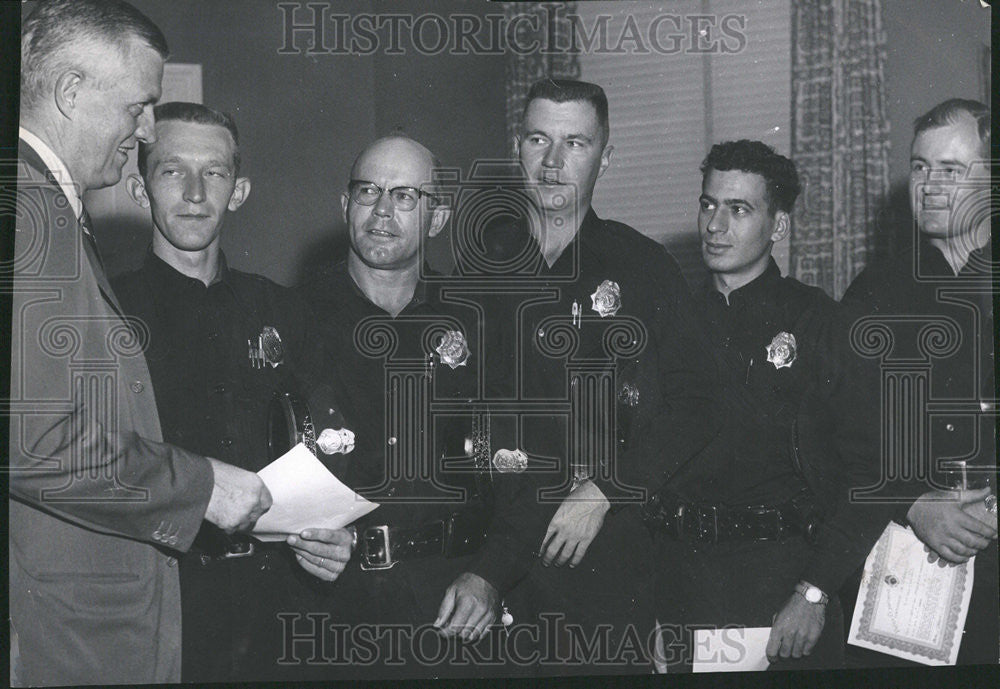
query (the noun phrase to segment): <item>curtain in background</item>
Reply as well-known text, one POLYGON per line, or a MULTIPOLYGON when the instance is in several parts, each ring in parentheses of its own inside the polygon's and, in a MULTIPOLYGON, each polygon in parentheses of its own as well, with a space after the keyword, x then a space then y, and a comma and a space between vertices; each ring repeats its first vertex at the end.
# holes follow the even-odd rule
POLYGON ((509 48, 506 52, 506 105, 508 144, 513 156, 513 140, 519 130, 523 108, 530 86, 537 80, 545 77, 575 79, 580 78, 580 68, 576 54, 567 50, 570 44, 570 23, 564 20, 566 15, 575 13, 575 3, 504 3, 505 25, 510 27, 518 15, 526 15, 526 19, 515 22, 516 45, 526 47, 535 45, 540 47, 522 54, 509 48), (562 20, 553 21, 554 16, 562 20))
POLYGON ((790 273, 805 283, 821 287, 838 300, 874 250, 876 221, 887 199, 889 185, 888 162, 889 132, 883 71, 885 60, 885 36, 881 21, 881 0, 792 0, 792 158, 796 163, 805 189, 794 213, 794 230, 790 239, 790 273))

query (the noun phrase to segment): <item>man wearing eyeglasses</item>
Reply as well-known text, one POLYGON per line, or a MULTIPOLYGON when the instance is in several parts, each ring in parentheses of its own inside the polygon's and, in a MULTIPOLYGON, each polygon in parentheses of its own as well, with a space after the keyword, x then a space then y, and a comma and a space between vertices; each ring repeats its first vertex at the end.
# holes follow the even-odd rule
POLYGON ((480 659, 490 642, 486 632, 500 614, 501 595, 530 563, 530 554, 515 551, 503 537, 486 536, 492 487, 470 466, 462 432, 452 433, 456 426, 469 428, 469 416, 430 413, 429 404, 435 401, 467 403, 474 396, 476 363, 479 348, 473 311, 442 302, 422 263, 422 244, 442 231, 452 211, 433 193, 432 172, 439 164, 427 147, 399 134, 374 141, 355 159, 342 203, 350 244, 347 257, 302 286, 319 317, 326 348, 345 387, 345 406, 357 439, 356 451, 336 473, 341 480, 381 506, 355 524, 360 538, 352 559, 336 585, 329 605, 335 622, 346 626, 340 652, 331 653, 319 676, 379 678, 483 674, 483 663, 462 650, 476 641, 480 659), (458 332, 470 356, 453 356, 439 345, 445 331, 458 332), (378 648, 371 653, 358 642, 362 634, 375 640, 378 648))

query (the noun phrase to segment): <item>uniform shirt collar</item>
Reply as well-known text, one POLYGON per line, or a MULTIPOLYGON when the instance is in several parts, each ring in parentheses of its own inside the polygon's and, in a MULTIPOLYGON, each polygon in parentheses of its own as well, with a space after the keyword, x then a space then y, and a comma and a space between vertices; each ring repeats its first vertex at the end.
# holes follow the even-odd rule
POLYGON ((59 157, 52 150, 48 145, 37 136, 22 126, 19 129, 19 138, 34 150, 44 163, 67 198, 77 218, 81 217, 83 210, 83 206, 81 194, 77 185, 73 180, 68 169, 59 157))
MULTIPOLYGON (((384 311, 371 300, 358 285, 349 271, 346 259, 334 266, 330 273, 334 281, 346 287, 362 302, 379 311, 384 311)), ((410 300, 400 313, 401 315, 410 312, 428 301, 428 293, 427 283, 423 280, 418 280, 415 286, 413 295, 410 300)), ((423 268, 425 274, 434 275, 438 274, 425 264, 423 268)))
MULTIPOLYGON (((768 264, 764 272, 759 276, 745 285, 730 292, 728 302, 730 306, 734 305, 739 302, 746 303, 761 303, 773 301, 781 278, 781 273, 773 257, 769 257, 768 264)), ((705 288, 705 293, 724 304, 727 300, 715 287, 710 276, 706 279, 705 288)))
MULTIPOLYGON (((204 283, 200 280, 186 275, 176 269, 154 253, 150 246, 145 259, 145 266, 160 284, 178 289, 194 285, 204 288, 204 283)), ((209 286, 221 283, 229 284, 229 271, 227 261, 224 254, 220 250, 218 271, 209 286)))

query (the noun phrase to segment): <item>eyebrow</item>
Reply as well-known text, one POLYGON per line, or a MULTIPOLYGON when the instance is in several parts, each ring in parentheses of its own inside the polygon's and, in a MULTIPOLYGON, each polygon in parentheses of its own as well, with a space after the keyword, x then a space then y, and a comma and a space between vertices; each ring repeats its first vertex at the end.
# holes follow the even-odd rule
MULTIPOLYGON (((945 159, 936 162, 936 164, 932 164, 932 167, 937 166, 944 166, 948 165, 955 166, 968 167, 965 162, 953 159, 945 159)), ((913 162, 918 161, 931 164, 929 160, 920 156, 911 156, 910 161, 913 162)))
MULTIPOLYGON (((565 136, 564 138, 568 140, 580 140, 591 144, 594 140, 593 137, 580 133, 572 133, 565 136)), ((550 139, 556 138, 546 132, 538 129, 534 129, 526 132, 524 136, 529 137, 538 134, 550 139)))
POLYGON ((699 199, 703 199, 715 203, 729 206, 734 205, 742 205, 746 206, 752 210, 756 210, 755 205, 746 200, 737 198, 716 199, 709 194, 701 193, 699 199))
MULTIPOLYGON (((234 167, 233 163, 221 160, 222 159, 211 159, 205 162, 208 167, 221 167, 230 168, 234 167)), ((162 158, 157 161, 157 165, 172 163, 183 163, 184 161, 182 157, 174 155, 168 157, 162 158)))

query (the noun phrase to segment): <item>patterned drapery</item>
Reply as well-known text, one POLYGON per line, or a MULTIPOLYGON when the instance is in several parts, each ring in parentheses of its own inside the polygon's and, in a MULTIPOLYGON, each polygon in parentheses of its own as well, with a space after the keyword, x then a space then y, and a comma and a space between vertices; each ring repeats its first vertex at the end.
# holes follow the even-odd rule
POLYGON ((790 246, 790 273, 805 283, 820 286, 838 300, 873 251, 876 219, 887 198, 889 185, 888 162, 889 131, 883 71, 885 59, 885 37, 881 22, 881 0, 792 0, 792 154, 801 175, 804 192, 796 208, 790 246))
POLYGON ((576 53, 569 52, 571 25, 565 16, 575 13, 575 3, 529 3, 504 3, 505 26, 516 28, 514 38, 517 46, 525 48, 535 46, 534 50, 506 50, 506 105, 508 141, 513 156, 513 141, 519 130, 526 97, 531 85, 539 79, 546 77, 576 79, 581 75, 576 53))

